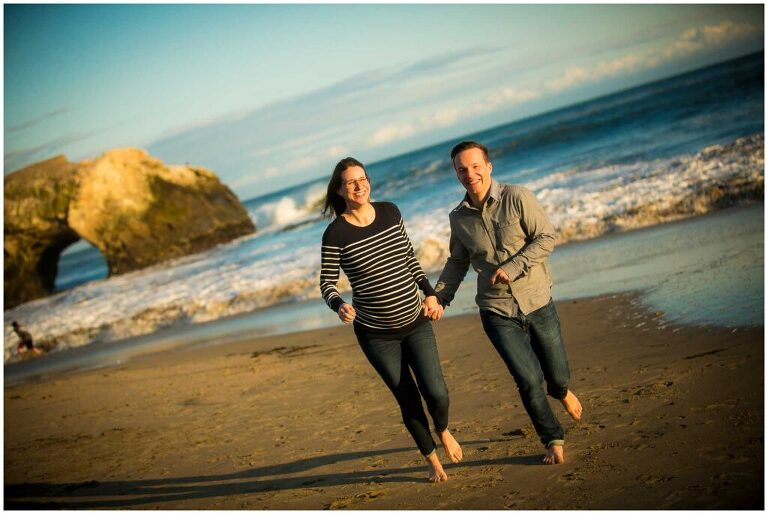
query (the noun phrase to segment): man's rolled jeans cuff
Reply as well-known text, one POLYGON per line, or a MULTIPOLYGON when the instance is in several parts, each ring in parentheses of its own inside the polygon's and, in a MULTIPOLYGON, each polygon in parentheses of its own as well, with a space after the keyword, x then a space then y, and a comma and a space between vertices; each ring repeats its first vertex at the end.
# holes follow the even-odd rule
POLYGON ((554 399, 558 400, 562 400, 566 397, 569 390, 567 386, 563 388, 556 387, 549 384, 547 384, 547 391, 548 395, 554 399))
POLYGON ((552 446, 564 446, 565 441, 562 439, 554 439, 550 441, 545 445, 548 448, 552 446))
POLYGON ((423 457, 428 459, 431 456, 436 453, 436 448, 433 448, 428 454, 424 454, 420 452, 423 457))

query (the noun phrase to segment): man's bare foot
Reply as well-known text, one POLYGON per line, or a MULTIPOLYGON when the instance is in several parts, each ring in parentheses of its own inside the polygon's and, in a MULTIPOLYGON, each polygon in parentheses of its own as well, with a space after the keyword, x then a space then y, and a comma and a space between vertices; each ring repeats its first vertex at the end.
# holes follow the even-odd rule
POLYGON ((551 445, 547 448, 547 452, 543 460, 543 464, 559 464, 564 462, 564 453, 562 445, 551 445))
POLYGON ((581 419, 582 411, 582 407, 580 402, 576 396, 569 389, 566 395, 562 400, 560 400, 563 405, 568 413, 573 419, 577 421, 581 419))
POLYGON ((430 470, 426 478, 429 482, 433 482, 435 483, 448 480, 448 477, 443 468, 440 462, 436 451, 432 452, 426 459, 430 470))
POLYGON ((439 433, 440 438, 447 457, 455 464, 461 461, 463 457, 463 450, 459 444, 449 431, 447 429, 444 431, 439 433))

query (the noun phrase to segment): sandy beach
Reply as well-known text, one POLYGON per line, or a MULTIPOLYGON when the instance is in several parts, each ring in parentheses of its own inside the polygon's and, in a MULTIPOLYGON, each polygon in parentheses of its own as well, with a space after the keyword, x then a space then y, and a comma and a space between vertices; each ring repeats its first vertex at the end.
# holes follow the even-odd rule
POLYGON ((139 357, 115 368, 75 372, 5 388, 5 508, 183 509, 763 509, 764 459, 763 328, 688 328, 667 323, 663 312, 649 312, 631 295, 614 295, 558 304, 572 372, 572 386, 586 409, 582 421, 572 422, 558 403, 555 408, 566 429, 566 464, 542 466, 543 450, 522 407, 514 383, 484 335, 476 313, 449 318, 434 324, 451 401, 451 429, 464 447, 465 459, 460 465, 445 464, 450 481, 436 485, 424 482, 426 467, 401 422, 396 404, 360 351, 349 326, 309 331, 139 357))
POLYGON ((4 510, 454 510, 765 510, 765 4, 521 5, 489 2, 481 5, 122 4, 4 5, 5 26, 3 409, 4 510), (455 464, 437 447, 448 481, 428 483, 429 466, 402 421, 398 403, 360 348, 353 326, 339 322, 339 296, 370 329, 402 328, 419 313, 419 294, 451 297, 444 319, 433 323, 450 401, 449 429, 463 448, 464 460, 455 464), (573 391, 584 407, 581 420, 573 420, 559 400, 549 399, 565 430, 565 462, 550 466, 510 372, 484 332, 477 303, 515 302, 527 313, 552 298, 559 312, 573 391))

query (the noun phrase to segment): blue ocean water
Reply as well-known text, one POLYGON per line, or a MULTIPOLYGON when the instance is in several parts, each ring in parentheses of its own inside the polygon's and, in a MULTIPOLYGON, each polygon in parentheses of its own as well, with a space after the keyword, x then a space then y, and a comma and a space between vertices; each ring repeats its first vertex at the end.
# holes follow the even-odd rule
MULTIPOLYGON (((497 181, 527 183, 559 172, 603 169, 611 166, 634 165, 696 152, 710 145, 729 143, 740 137, 762 132, 764 128, 764 53, 759 53, 490 129, 474 134, 463 135, 443 143, 366 165, 372 178, 375 199, 396 202, 406 217, 440 208, 456 202, 457 187, 449 157, 451 146, 463 139, 479 140, 489 147, 497 181)), ((268 239, 254 239, 254 246, 274 245, 276 251, 297 241, 316 238, 325 226, 318 217, 317 204, 325 190, 327 176, 244 202, 261 232, 311 220, 317 222, 286 232, 271 232, 268 239)), ((79 252, 69 252, 62 257, 56 283, 58 291, 107 275, 106 265, 95 247, 82 245, 79 252)), ((239 249, 252 257, 251 249, 245 245, 239 249)))
MULTIPOLYGON (((763 302, 764 266, 764 205, 757 204, 610 236, 558 248, 549 260, 555 285, 552 292, 555 301, 630 292, 641 293, 633 300, 657 315, 653 325, 628 319, 639 330, 678 330, 681 324, 730 327, 734 332, 742 327, 764 324, 763 302)), ((76 348, 40 359, 5 366, 5 386, 38 377, 71 370, 101 368, 122 364, 138 356, 167 351, 182 352, 197 348, 247 340, 252 345, 271 345, 269 341, 253 341, 254 333, 262 336, 288 333, 337 325, 338 321, 319 298, 295 303, 285 303, 200 324, 178 324, 152 333, 124 339, 107 344, 76 348)), ((470 272, 447 312, 448 316, 476 312, 474 271, 470 272)))
MULTIPOLYGON (((478 140, 489 146, 495 180, 526 185, 537 195, 557 228, 570 239, 591 238, 606 232, 605 222, 650 207, 664 207, 713 183, 726 184, 732 180, 763 182, 764 81, 764 56, 762 52, 471 134, 462 134, 442 143, 366 165, 371 179, 373 200, 395 201, 403 214, 409 234, 427 272, 441 268, 449 234, 447 214, 464 195, 450 163, 449 151, 456 142, 467 139, 478 140)), ((325 175, 300 185, 243 202, 259 232, 207 251, 133 273, 107 278, 107 267, 96 249, 80 241, 61 256, 56 283, 58 294, 17 307, 5 314, 35 326, 43 336, 74 346, 146 333, 176 323, 195 323, 253 311, 281 303, 318 297, 319 242, 327 221, 320 218, 319 209, 331 169, 325 175)), ((365 162, 365 155, 354 156, 365 162)))
MULTIPOLYGON (((764 61, 761 53, 617 93, 473 134, 464 135, 442 143, 366 166, 375 183, 374 191, 379 199, 396 202, 405 213, 429 210, 429 202, 441 206, 444 195, 455 201, 456 184, 449 157, 450 149, 460 140, 471 139, 483 142, 489 149, 496 180, 523 183, 568 170, 590 170, 652 161, 696 152, 710 145, 728 143, 740 137, 762 132, 764 127, 764 61)), ((318 180, 248 201, 245 205, 252 211, 285 197, 293 198, 299 206, 310 191, 323 189, 327 182, 327 176, 318 180)))

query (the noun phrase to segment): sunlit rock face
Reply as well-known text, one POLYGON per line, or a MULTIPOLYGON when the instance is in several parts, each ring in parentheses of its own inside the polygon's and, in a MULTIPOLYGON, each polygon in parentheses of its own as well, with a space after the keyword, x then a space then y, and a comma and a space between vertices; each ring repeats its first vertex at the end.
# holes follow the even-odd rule
POLYGON ((29 166, 5 177, 4 207, 5 309, 48 294, 54 289, 58 259, 64 249, 81 238, 98 248, 106 260, 111 276, 146 267, 165 260, 201 251, 255 231, 253 223, 237 197, 210 171, 199 167, 167 165, 140 149, 114 149, 91 161, 71 163, 61 156, 29 166))

